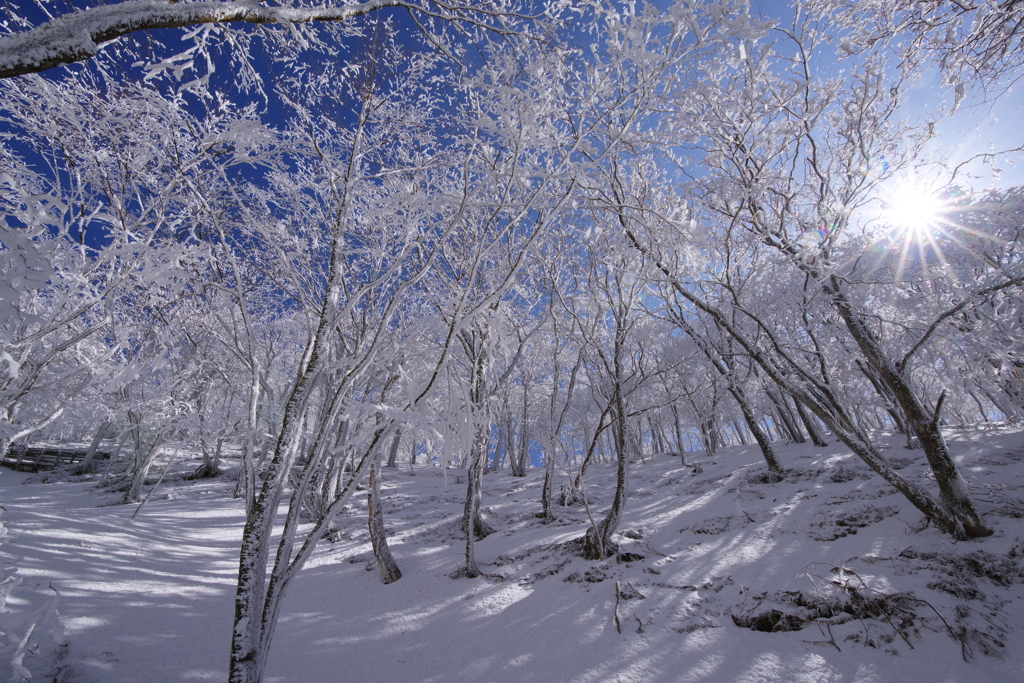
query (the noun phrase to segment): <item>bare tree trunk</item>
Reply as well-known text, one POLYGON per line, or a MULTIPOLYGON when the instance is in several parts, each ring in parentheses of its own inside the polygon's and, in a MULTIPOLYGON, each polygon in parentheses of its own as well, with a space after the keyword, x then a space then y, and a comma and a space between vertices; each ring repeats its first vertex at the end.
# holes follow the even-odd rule
POLYGON ((967 391, 968 395, 973 399, 978 408, 980 418, 983 423, 989 423, 990 421, 987 415, 985 408, 983 404, 977 395, 972 391, 967 391))
POLYGON ((501 467, 504 461, 505 453, 507 428, 504 424, 504 420, 497 420, 498 432, 494 448, 494 452, 489 470, 492 471, 498 471, 501 467))
POLYGON ((520 422, 519 441, 518 448, 512 452, 510 463, 513 476, 525 478, 529 464, 529 435, 527 427, 528 417, 528 393, 524 385, 524 395, 520 422))
POLYGON ((734 432, 740 445, 745 446, 749 446, 749 440, 747 436, 747 430, 743 429, 737 421, 733 420, 731 423, 733 427, 734 432))
POLYGON ((260 365, 257 361, 253 361, 252 370, 252 380, 249 393, 248 418, 248 433, 243 449, 242 461, 239 468, 234 497, 245 496, 247 518, 251 513, 256 496, 256 468, 255 455, 258 426, 258 406, 260 394, 260 365))
POLYGON ((703 443, 706 454, 710 457, 717 453, 718 447, 717 429, 716 428, 714 417, 710 417, 700 421, 700 429, 703 443))
POLYGON ((598 525, 589 527, 583 539, 583 554, 587 559, 600 560, 617 551, 617 547, 612 540, 612 536, 617 530, 623 516, 628 496, 628 473, 629 461, 626 413, 622 382, 625 373, 622 364, 626 335, 625 321, 626 309, 620 308, 616 313, 616 327, 612 366, 614 387, 612 401, 616 415, 614 432, 617 461, 616 490, 612 505, 606 517, 598 525))
POLYGON ((600 438, 604 431, 616 421, 614 419, 606 424, 604 421, 605 417, 610 413, 614 405, 614 398, 613 401, 606 406, 599 417, 598 425, 594 434, 587 452, 581 464, 580 469, 573 482, 573 491, 581 491, 582 481, 588 467, 598 446, 600 438))
POLYGON ((160 451, 160 448, 163 442, 163 434, 159 433, 141 461, 136 456, 136 467, 132 481, 122 500, 122 504, 128 504, 137 501, 146 476, 148 472, 160 451))
POLYGON ((891 389, 881 379, 878 372, 870 365, 864 363, 859 359, 854 360, 858 367, 867 378, 885 404, 885 408, 892 420, 898 432, 905 435, 908 449, 912 448, 911 441, 913 434, 891 389))
POLYGON ((932 414, 929 414, 901 368, 896 366, 884 351, 874 334, 854 311, 836 276, 832 275, 825 281, 834 305, 867 360, 878 374, 880 380, 890 389, 901 408, 909 426, 918 438, 939 487, 941 504, 962 524, 967 536, 972 538, 990 536, 994 531, 985 524, 970 495, 966 484, 949 452, 939 426, 941 408, 946 394, 941 395, 932 414))
POLYGON ((773 391, 765 391, 775 407, 779 420, 779 424, 788 434, 789 440, 795 443, 801 444, 806 442, 806 438, 804 437, 786 403, 784 395, 778 395, 773 391))
POLYGON ((542 511, 540 516, 542 523, 547 524, 556 520, 553 511, 552 491, 554 482, 555 466, 554 468, 555 460, 553 452, 553 446, 549 445, 549 451, 544 453, 545 467, 545 474, 543 484, 541 501, 542 503, 542 511))
POLYGON ((224 438, 220 436, 217 440, 214 456, 210 456, 205 440, 200 437, 200 443, 203 463, 188 477, 192 479, 209 478, 216 477, 220 472, 220 459, 224 438))
MULTIPOLYGON (((380 455, 378 454, 370 469, 369 478, 368 505, 368 527, 374 554, 383 584, 390 584, 400 579, 402 575, 390 551, 387 541, 381 501, 380 486, 380 455)), ((396 441, 399 436, 396 430, 396 441)), ((393 440, 392 453, 395 447, 393 440)))
POLYGON ((495 531, 481 518, 480 507, 482 495, 482 478, 483 460, 486 456, 486 437, 480 429, 476 436, 472 452, 468 458, 469 464, 467 471, 467 492, 462 523, 466 533, 465 560, 465 577, 474 578, 482 574, 475 561, 475 542, 478 538, 482 539, 495 531))
POLYGON ((810 437, 813 444, 817 447, 827 447, 828 444, 821 435, 818 429, 799 401, 794 401, 796 410, 806 429, 810 437))
POLYGON ((397 454, 401 439, 401 429, 397 428, 393 438, 388 457, 386 467, 395 469, 397 461, 397 454))
POLYGON ((108 419, 102 423, 90 445, 83 461, 78 468, 78 473, 83 474, 90 472, 92 469, 94 458, 99 446, 100 442, 104 439, 112 424, 108 419))
POLYGON ((124 445, 130 436, 130 430, 126 430, 122 434, 117 446, 111 455, 106 468, 97 486, 102 486, 106 481, 124 445))
MULTIPOLYGON (((583 540, 583 556, 591 560, 602 560, 618 550, 611 537, 617 530, 624 512, 628 493, 628 474, 629 458, 625 430, 625 421, 620 418, 616 421, 614 431, 617 459, 616 492, 611 508, 604 519, 594 527, 588 528, 583 540)), ((616 411, 620 416, 625 414, 624 403, 620 389, 617 385, 615 399, 616 411)))
POLYGON ((681 466, 687 466, 688 464, 686 456, 686 444, 683 443, 683 436, 679 414, 676 405, 672 404, 671 408, 674 419, 674 425, 676 441, 676 445, 681 461, 681 466))
POLYGON ((738 386, 730 387, 730 391, 740 408, 745 422, 755 439, 761 451, 769 470, 774 477, 782 473, 783 469, 767 435, 763 431, 758 423, 742 389, 738 386))

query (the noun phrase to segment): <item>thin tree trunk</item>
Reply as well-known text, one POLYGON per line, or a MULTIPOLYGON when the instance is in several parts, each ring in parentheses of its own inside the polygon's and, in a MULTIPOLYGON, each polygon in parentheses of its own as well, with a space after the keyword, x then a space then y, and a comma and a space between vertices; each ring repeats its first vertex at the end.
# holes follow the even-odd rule
POLYGON ((813 444, 817 447, 827 447, 828 444, 821 435, 818 429, 799 401, 794 401, 796 410, 806 429, 810 437, 813 444))
POLYGON ((218 437, 214 455, 210 456, 205 440, 200 437, 200 443, 203 462, 189 477, 195 479, 216 477, 220 472, 220 459, 224 437, 218 437))
MULTIPOLYGON (((618 550, 611 537, 617 530, 624 512, 628 493, 628 473, 629 461, 625 430, 625 421, 620 417, 615 424, 614 433, 617 458, 616 491, 612 505, 606 517, 595 527, 588 528, 583 540, 583 556, 591 560, 601 560, 618 550)), ((615 399, 616 413, 620 416, 625 415, 624 401, 621 392, 621 388, 617 385, 615 391, 615 399)))
POLYGON ((474 578, 482 574, 475 561, 475 541, 488 535, 494 531, 482 518, 480 512, 482 493, 482 478, 483 460, 486 456, 485 442, 481 443, 487 437, 481 434, 479 430, 476 436, 474 445, 468 458, 469 464, 467 471, 467 491, 462 523, 466 533, 465 558, 465 577, 474 578))
POLYGON ((103 438, 105 438, 108 431, 112 424, 108 419, 102 423, 88 449, 84 459, 78 468, 78 472, 82 474, 90 472, 92 468, 94 457, 103 438))
POLYGON ((616 490, 612 505, 606 517, 595 527, 588 528, 583 540, 583 554, 587 559, 600 560, 618 550, 611 538, 617 530, 623 516, 628 496, 628 474, 629 462, 626 410, 622 384, 624 373, 622 362, 625 343, 624 312, 620 309, 616 316, 616 329, 612 368, 614 375, 613 401, 616 418, 614 432, 617 461, 616 490))
POLYGON ((740 445, 745 446, 749 446, 749 441, 747 437, 747 430, 743 429, 737 421, 734 420, 731 422, 738 441, 740 445))
POLYGON ((801 444, 807 441, 800 430, 786 404, 784 395, 778 397, 774 391, 767 391, 766 393, 775 407, 779 420, 779 424, 788 434, 789 440, 795 443, 801 444))
POLYGON ((676 445, 681 459, 681 466, 686 467, 688 464, 686 456, 686 444, 683 443, 683 433, 681 427, 680 419, 678 409, 674 403, 671 407, 674 419, 674 425, 676 441, 676 445))
POLYGON ((885 404, 886 410, 893 421, 896 431, 905 435, 907 442, 907 447, 911 448, 912 431, 908 425, 901 409, 897 402, 893 393, 890 388, 886 386, 872 366, 867 365, 857 358, 856 365, 867 378, 885 404))
POLYGON ((582 481, 588 467, 599 445, 599 440, 605 429, 615 423, 614 419, 606 425, 604 422, 605 417, 610 413, 614 403, 613 402, 608 404, 600 415, 598 425, 594 434, 587 452, 581 464, 580 469, 573 482, 573 491, 581 491, 582 481))
POLYGON ((968 395, 972 398, 978 407, 980 418, 983 423, 989 423, 990 421, 987 415, 983 404, 976 394, 972 391, 967 391, 968 395))
POLYGON ((130 430, 126 430, 122 435, 115 449, 111 455, 106 468, 97 486, 102 486, 106 481, 110 473, 112 468, 125 444, 130 436, 130 430))
MULTIPOLYGON (((378 455, 375 461, 371 466, 369 476, 368 507, 368 528, 375 559, 380 573, 381 579, 384 584, 390 584, 400 579, 402 575, 388 545, 387 541, 380 494, 380 456, 378 455)), ((393 440, 392 453, 395 448, 393 440)), ((399 434, 396 430, 396 441, 399 434)))
POLYGON ((397 461, 397 454, 401 439, 401 430, 399 427, 394 435, 390 449, 387 462, 386 467, 395 469, 397 461))
POLYGON ((126 492, 122 500, 122 504, 128 504, 137 501, 146 476, 148 472, 160 451, 160 448, 163 442, 163 434, 159 433, 155 438, 153 443, 142 460, 137 462, 136 470, 129 488, 126 492))
POLYGON ((258 405, 261 387, 259 382, 260 366, 258 362, 254 361, 252 367, 252 381, 250 387, 248 413, 248 433, 243 449, 243 455, 238 474, 234 497, 245 496, 247 518, 252 511, 252 507, 256 497, 256 468, 255 455, 258 426, 258 405))
POLYGON ((498 420, 498 433, 495 444, 493 457, 490 467, 490 471, 497 471, 501 468, 505 455, 506 429, 503 425, 503 420, 498 420))
POLYGON ((769 470, 773 476, 781 475, 783 469, 767 435, 762 431, 745 395, 738 386, 730 387, 730 391, 740 408, 744 421, 754 437, 761 451, 769 470))
POLYGON ((512 453, 511 462, 512 475, 518 477, 525 477, 529 463, 529 436, 527 428, 528 416, 528 394, 524 385, 524 394, 520 424, 518 449, 512 453))

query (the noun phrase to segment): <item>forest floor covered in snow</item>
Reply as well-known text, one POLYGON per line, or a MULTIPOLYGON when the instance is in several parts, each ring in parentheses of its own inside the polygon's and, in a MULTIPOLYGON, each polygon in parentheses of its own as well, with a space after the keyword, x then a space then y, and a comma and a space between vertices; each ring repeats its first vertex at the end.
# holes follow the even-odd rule
MULTIPOLYGON (((384 510, 389 540, 404 577, 387 587, 380 582, 366 531, 366 496, 361 493, 290 589, 271 652, 266 680, 276 682, 446 683, 777 682, 1024 682, 1024 431, 1004 428, 947 429, 952 450, 995 536, 959 544, 936 530, 902 497, 840 446, 789 445, 778 449, 787 473, 782 482, 770 483, 756 446, 727 448, 714 457, 688 453, 700 473, 665 455, 631 465, 630 496, 615 558, 588 562, 571 551, 589 523, 584 506, 557 507, 558 522, 544 526, 538 518, 543 471, 517 479, 505 471, 485 475, 483 510, 496 532, 477 544, 477 561, 489 577, 457 578, 464 543, 459 530, 466 474, 426 467, 384 470, 384 510)), ((225 681, 243 508, 228 474, 215 480, 185 481, 181 475, 198 463, 180 458, 135 519, 136 506, 109 506, 119 495, 90 481, 0 471, 0 495, 9 536, 2 549, 23 579, 7 603, 11 611, 29 610, 58 591, 67 642, 56 680, 72 683, 225 681)), ((591 466, 585 483, 593 516, 602 517, 613 496, 614 464, 591 466)), ((890 460, 915 481, 928 477, 922 450, 907 451, 896 437, 879 437, 890 460)), ((28 660, 44 681, 46 662, 28 660)))

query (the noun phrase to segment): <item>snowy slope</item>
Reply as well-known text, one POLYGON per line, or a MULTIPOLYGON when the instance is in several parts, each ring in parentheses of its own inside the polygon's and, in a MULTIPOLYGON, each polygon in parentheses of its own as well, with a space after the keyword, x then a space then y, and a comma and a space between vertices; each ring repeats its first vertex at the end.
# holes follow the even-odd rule
MULTIPOLYGON (((1024 432, 950 429, 950 444, 996 536, 960 544, 921 523, 921 515, 840 446, 779 448, 788 473, 783 482, 767 483, 756 447, 726 449, 713 459, 690 454, 703 469, 698 475, 668 456, 634 464, 619 557, 592 563, 572 554, 572 543, 589 524, 584 507, 557 508, 558 522, 544 526, 537 517, 542 471, 517 479, 504 472, 484 476, 484 515, 499 531, 477 545, 477 559, 490 578, 449 579, 460 563, 462 547, 458 524, 464 492, 464 473, 426 468, 385 472, 384 497, 391 547, 405 576, 389 587, 379 583, 365 527, 365 497, 359 496, 331 543, 324 543, 290 590, 268 665, 267 681, 602 683, 606 682, 853 681, 1024 681, 1024 432)), ((238 542, 243 516, 230 481, 166 481, 133 520, 135 506, 97 507, 115 497, 87 482, 25 483, 31 476, 3 470, 0 487, 10 539, 2 550, 17 557, 23 584, 12 593, 11 609, 27 609, 59 589, 69 645, 57 680, 118 683, 225 680, 238 542)), ((613 465, 598 465, 587 474, 587 498, 596 517, 612 498, 613 465)), ((922 451, 906 451, 894 437, 886 454, 911 478, 926 477, 922 451)))

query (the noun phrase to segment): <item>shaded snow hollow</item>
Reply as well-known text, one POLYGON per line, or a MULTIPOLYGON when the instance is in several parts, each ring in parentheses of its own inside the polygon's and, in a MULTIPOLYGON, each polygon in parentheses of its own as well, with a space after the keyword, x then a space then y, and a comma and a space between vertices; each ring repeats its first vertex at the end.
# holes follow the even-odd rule
MULTIPOLYGON (((619 557, 593 563, 573 555, 567 542, 582 535, 588 522, 583 507, 557 508, 558 522, 543 526, 538 519, 542 471, 518 479, 503 471, 484 478, 484 514, 499 531, 477 545, 477 560, 491 578, 449 579, 462 560, 458 525, 465 473, 427 468, 384 472, 385 514, 392 549, 404 578, 386 587, 378 579, 365 526, 365 495, 359 494, 331 543, 324 542, 288 592, 265 678, 269 682, 453 683, 770 682, 1024 682, 1024 432, 1007 430, 949 429, 951 448, 996 536, 961 544, 922 524, 922 515, 841 447, 786 446, 778 449, 789 474, 780 483, 767 483, 756 447, 728 448, 713 458, 689 454, 704 470, 695 475, 675 458, 663 456, 634 464, 619 557)), ((23 583, 12 593, 11 610, 28 610, 58 589, 69 643, 57 678, 58 682, 151 683, 225 680, 242 510, 227 478, 201 482, 166 479, 134 520, 135 506, 97 507, 115 498, 87 481, 32 484, 32 476, 3 470, 0 491, 10 535, 2 550, 16 558, 23 583)), ((603 514, 612 497, 613 465, 598 465, 588 471, 587 496, 595 515, 603 514)), ((905 451, 896 438, 882 439, 888 456, 912 479, 927 477, 922 451, 905 451)))

